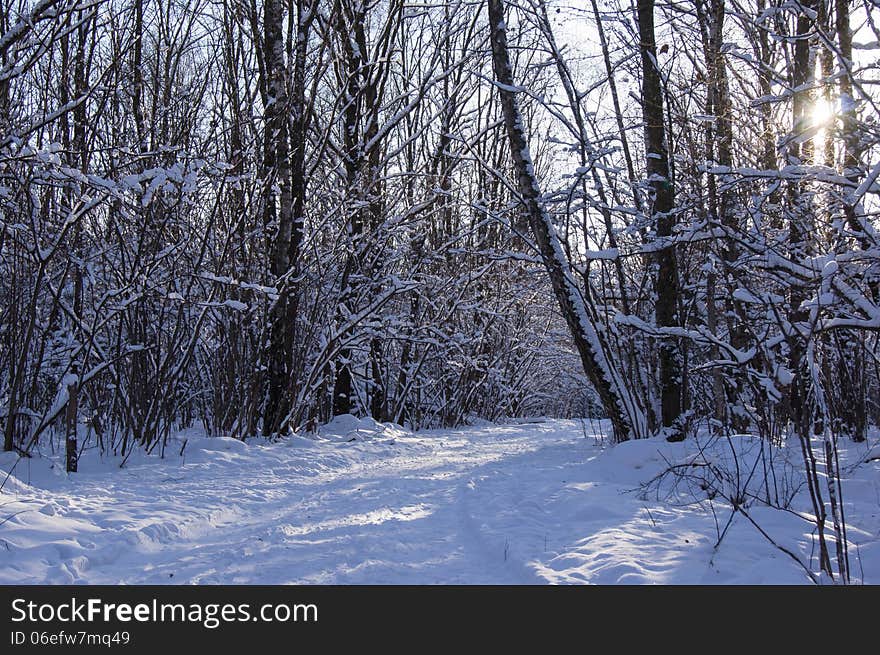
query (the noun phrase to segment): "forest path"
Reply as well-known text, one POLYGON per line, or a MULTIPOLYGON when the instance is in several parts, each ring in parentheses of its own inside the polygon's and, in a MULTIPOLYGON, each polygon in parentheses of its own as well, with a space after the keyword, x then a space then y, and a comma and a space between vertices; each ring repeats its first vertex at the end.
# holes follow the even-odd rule
POLYGON ((640 500, 632 490, 664 460, 659 449, 676 448, 654 439, 610 448, 588 423, 551 420, 412 434, 381 426, 372 431, 346 431, 317 441, 296 437, 279 444, 248 445, 229 439, 190 438, 183 455, 163 459, 141 456, 119 471, 117 461, 86 457, 77 476, 55 475, 33 463, 30 475, 21 463, 0 497, 0 520, 20 511, 0 527, 0 583, 55 583, 154 584, 169 583, 496 584, 608 582, 735 582, 744 565, 753 581, 765 568, 775 581, 802 582, 791 565, 780 575, 779 560, 750 533, 740 534, 752 547, 734 550, 727 567, 711 561, 715 532, 712 515, 640 500))

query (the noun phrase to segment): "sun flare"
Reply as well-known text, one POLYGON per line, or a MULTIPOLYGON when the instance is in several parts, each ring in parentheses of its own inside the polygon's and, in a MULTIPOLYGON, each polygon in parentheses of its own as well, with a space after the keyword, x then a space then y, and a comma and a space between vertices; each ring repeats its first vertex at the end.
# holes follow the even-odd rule
POLYGON ((816 126, 823 126, 829 123, 833 118, 836 112, 835 103, 825 98, 817 98, 813 104, 811 111, 812 122, 816 126))

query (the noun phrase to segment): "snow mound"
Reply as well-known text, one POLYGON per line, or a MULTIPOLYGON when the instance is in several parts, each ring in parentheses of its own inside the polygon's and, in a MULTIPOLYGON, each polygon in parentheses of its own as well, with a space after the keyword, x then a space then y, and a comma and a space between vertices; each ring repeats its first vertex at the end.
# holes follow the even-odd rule
POLYGON ((243 441, 228 437, 189 437, 184 452, 185 461, 190 463, 211 461, 217 459, 233 460, 243 458, 252 447, 243 441))
POLYGON ((371 418, 359 418, 350 414, 343 414, 335 417, 328 423, 320 427, 318 433, 321 438, 332 441, 341 442, 351 442, 379 439, 397 439, 409 434, 404 428, 392 423, 380 423, 371 418))

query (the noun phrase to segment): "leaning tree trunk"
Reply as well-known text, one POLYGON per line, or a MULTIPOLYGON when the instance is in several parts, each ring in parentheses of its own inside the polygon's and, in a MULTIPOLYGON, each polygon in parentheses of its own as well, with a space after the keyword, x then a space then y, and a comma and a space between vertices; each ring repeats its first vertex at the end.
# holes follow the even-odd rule
MULTIPOLYGON (((679 290, 676 256, 674 246, 670 241, 675 221, 673 210, 674 191, 671 179, 664 121, 663 94, 660 72, 658 67, 654 25, 654 0, 638 0, 637 11, 642 68, 642 108, 645 134, 646 170, 653 197, 651 212, 659 244, 656 255, 656 302, 655 317, 657 328, 679 328, 678 306, 679 290)), ((679 345, 674 338, 667 336, 660 341, 659 364, 661 406, 661 419, 670 442, 684 439, 684 430, 680 423, 682 407, 682 359, 679 345)))
POLYGON ((604 409, 611 420, 616 440, 646 437, 648 431, 644 413, 623 381, 609 354, 609 349, 594 307, 584 299, 572 276, 558 236, 542 200, 538 182, 532 162, 516 97, 512 69, 508 50, 503 5, 503 0, 488 0, 490 35, 494 68, 512 157, 518 176, 518 188, 524 204, 530 227, 534 235, 562 314, 570 330, 585 371, 600 397, 604 409))

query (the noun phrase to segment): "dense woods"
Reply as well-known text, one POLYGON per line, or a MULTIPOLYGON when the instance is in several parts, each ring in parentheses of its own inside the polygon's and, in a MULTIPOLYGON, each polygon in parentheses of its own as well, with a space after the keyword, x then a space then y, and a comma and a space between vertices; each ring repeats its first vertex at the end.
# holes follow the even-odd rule
MULTIPOLYGON (((412 2, 401 0, 0 0, 0 418, 5 448, 25 454, 67 438, 69 467, 86 446, 124 455, 133 448, 162 451, 171 431, 200 422, 212 434, 239 437, 304 431, 345 412, 420 428, 523 415, 609 417, 618 441, 663 433, 672 441, 701 430, 800 440, 819 532, 822 569, 831 573, 834 547, 821 540, 826 520, 840 531, 837 439, 861 440, 880 422, 878 180, 880 26, 871 0, 712 0, 412 2)), ((840 538, 835 568, 847 576, 840 538)))

